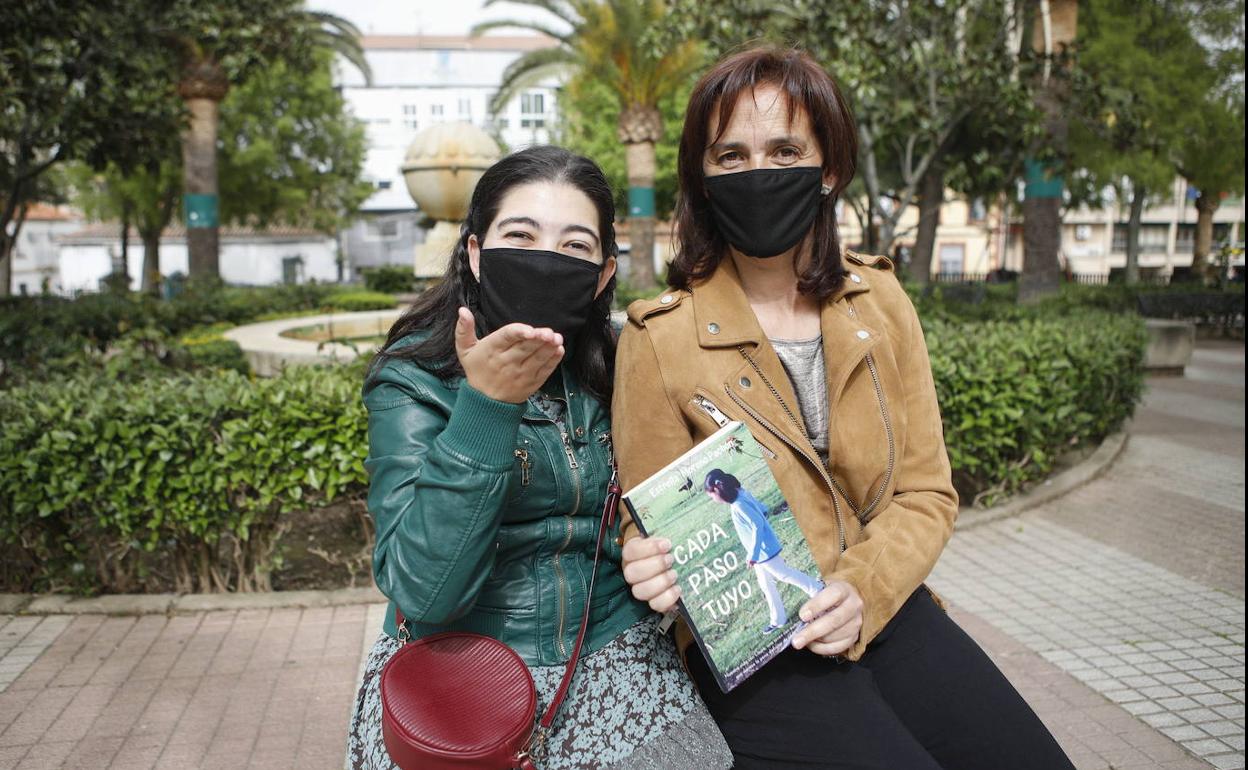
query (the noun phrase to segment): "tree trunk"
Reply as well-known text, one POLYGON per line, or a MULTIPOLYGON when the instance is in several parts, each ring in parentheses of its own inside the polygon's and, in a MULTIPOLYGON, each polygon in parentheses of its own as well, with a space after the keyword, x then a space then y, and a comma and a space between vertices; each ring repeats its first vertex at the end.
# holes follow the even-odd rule
POLYGON ((628 183, 630 258, 628 281, 634 288, 647 289, 656 284, 654 265, 655 223, 654 187, 656 174, 655 145, 662 136, 661 114, 656 107, 637 104, 631 104, 622 109, 618 121, 618 137, 625 146, 628 183))
POLYGON ((122 204, 121 219, 120 246, 120 255, 121 271, 126 277, 126 286, 129 287, 129 241, 132 206, 127 202, 122 204))
POLYGON ((184 180, 184 206, 187 227, 188 269, 191 278, 219 279, 218 213, 219 208, 216 140, 217 136, 219 104, 228 90, 228 82, 222 69, 212 60, 200 60, 188 66, 179 85, 179 93, 185 101, 189 112, 189 124, 182 137, 184 180))
POLYGON ((929 283, 932 273, 934 249, 944 192, 944 171, 943 164, 933 162, 929 167, 920 184, 920 213, 914 249, 911 256, 910 279, 922 285, 929 283))
POLYGON ((1127 284, 1132 285, 1139 283, 1140 278, 1139 259, 1139 235, 1146 192, 1145 187, 1132 179, 1132 198, 1128 223, 1125 277, 1127 284))
POLYGON ((11 238, 0 231, 0 297, 8 297, 11 293, 12 279, 11 275, 12 263, 12 256, 16 241, 15 237, 11 238))
POLYGON ((160 248, 162 227, 152 230, 144 228, 140 232, 144 248, 144 258, 141 288, 143 292, 159 296, 161 287, 160 256, 159 252, 160 248))
POLYGON ((1209 257, 1212 251, 1213 231, 1213 216, 1220 204, 1220 198, 1218 193, 1207 193, 1201 189, 1195 202, 1197 213, 1197 220, 1192 264, 1193 272, 1200 277, 1207 283, 1210 278, 1214 277, 1218 267, 1210 262, 1209 257))
POLYGON ((1060 262, 1062 178, 1054 174, 1050 164, 1038 160, 1039 151, 1046 147, 1060 153, 1066 143, 1068 124, 1065 114, 1066 78, 1051 75, 1052 57, 1058 56, 1076 40, 1078 0, 1042 0, 1038 5, 1038 15, 1033 21, 1033 49, 1046 59, 1043 73, 1035 87, 1036 103, 1044 116, 1044 131, 1028 162, 1027 183, 1023 206, 1024 254, 1019 286, 1019 301, 1027 304, 1059 291, 1061 280, 1060 262))
POLYGON ((866 227, 862 234, 862 253, 870 255, 874 255, 878 254, 879 236, 878 229, 875 223, 875 207, 870 200, 866 208, 866 227))

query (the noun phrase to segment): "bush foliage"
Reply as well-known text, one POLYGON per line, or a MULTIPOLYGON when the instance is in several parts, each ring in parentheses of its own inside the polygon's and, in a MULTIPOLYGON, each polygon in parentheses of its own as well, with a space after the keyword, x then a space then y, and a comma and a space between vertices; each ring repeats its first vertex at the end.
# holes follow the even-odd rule
POLYGON ((186 591, 265 590, 278 556, 273 547, 293 511, 362 491, 365 483, 366 417, 359 396, 360 366, 294 367, 278 378, 253 380, 228 370, 124 380, 94 375, 0 391, 0 511, 0 543, 4 543, 5 584, 27 590, 123 591, 148 589, 186 591))
MULTIPOLYGON (((8 590, 136 591, 264 590, 281 557, 274 543, 298 511, 365 492, 366 418, 358 395, 364 365, 289 369, 274 379, 250 378, 240 353, 219 334, 242 317, 325 307, 330 291, 275 292, 276 300, 242 309, 248 291, 191 299, 191 306, 146 308, 145 299, 96 297, 75 303, 36 299, 23 306, 44 320, 44 326, 0 312, 0 329, 36 328, 44 361, 43 378, 11 378, 0 399, 0 582, 8 590), (166 321, 163 326, 152 323, 149 311, 166 321), (83 324, 72 331, 68 318, 83 324)), ((1038 306, 1019 308, 1005 287, 987 287, 976 303, 940 289, 917 299, 926 332, 956 486, 967 502, 990 503, 1049 473, 1062 452, 1094 444, 1128 419, 1142 391, 1145 334, 1140 316, 1100 296, 1107 309, 1089 309, 1083 288, 1038 306)), ((6 338, 6 355, 19 346, 6 338)))

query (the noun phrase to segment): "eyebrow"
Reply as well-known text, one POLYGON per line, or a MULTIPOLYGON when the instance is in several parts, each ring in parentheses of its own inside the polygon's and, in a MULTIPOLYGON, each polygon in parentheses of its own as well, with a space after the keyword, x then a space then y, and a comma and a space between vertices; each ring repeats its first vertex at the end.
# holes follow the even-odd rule
MULTIPOLYGON (((514 216, 503 219, 496 223, 496 229, 502 229, 508 225, 515 224, 527 225, 537 230, 542 230, 541 225, 537 221, 530 217, 524 216, 514 216)), ((574 232, 580 232, 588 235, 594 239, 595 243, 601 242, 598 234, 592 229, 582 225, 572 224, 563 228, 563 233, 574 232)))
MULTIPOLYGON (((787 145, 795 145, 801 147, 805 147, 805 143, 800 139, 794 136, 788 135, 777 137, 768 140, 766 145, 770 148, 787 145)), ((746 145, 741 142, 717 142, 708 147, 707 152, 714 153, 730 150, 741 150, 746 149, 746 145)))

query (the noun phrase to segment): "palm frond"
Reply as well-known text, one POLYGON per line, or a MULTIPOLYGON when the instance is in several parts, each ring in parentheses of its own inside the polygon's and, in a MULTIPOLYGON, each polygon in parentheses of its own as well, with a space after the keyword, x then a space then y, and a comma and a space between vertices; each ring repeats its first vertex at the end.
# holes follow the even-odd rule
POLYGON ((566 0, 485 0, 483 7, 488 8, 499 2, 504 2, 534 7, 548 12, 574 27, 578 27, 582 19, 580 11, 585 2, 570 2, 566 0))
POLYGON ((362 32, 349 20, 327 12, 319 11, 304 11, 305 16, 314 26, 316 36, 323 45, 349 62, 363 75, 367 84, 372 85, 372 72, 362 45, 362 32))
POLYGON ((480 22, 472 27, 469 34, 473 37, 480 36, 489 31, 501 28, 516 28, 532 30, 570 46, 573 40, 569 33, 539 22, 524 20, 500 19, 480 22))
POLYGON ((578 58, 572 50, 561 46, 553 48, 540 49, 528 52, 512 62, 503 73, 499 89, 491 101, 490 110, 496 114, 523 89, 534 85, 538 80, 556 73, 574 69, 578 63, 578 58))

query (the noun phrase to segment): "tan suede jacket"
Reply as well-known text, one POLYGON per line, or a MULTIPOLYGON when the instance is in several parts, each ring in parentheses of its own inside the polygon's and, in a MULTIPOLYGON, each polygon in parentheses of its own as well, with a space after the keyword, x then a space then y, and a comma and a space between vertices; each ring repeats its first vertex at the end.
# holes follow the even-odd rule
MULTIPOLYGON (((771 467, 826 579, 844 580, 857 588, 865 604, 860 640, 844 655, 854 661, 930 573, 952 531, 958 508, 925 341, 916 312, 885 258, 845 254, 850 275, 841 289, 823 305, 821 316, 829 405, 829 463, 825 467, 806 436, 794 389, 749 305, 732 262, 725 259, 715 274, 688 292, 671 290, 655 299, 632 303, 619 345, 613 405, 613 434, 623 488, 628 490, 716 431, 718 418, 743 421, 766 451, 771 467)), ((637 536, 636 526, 628 520, 624 537, 637 536)))

